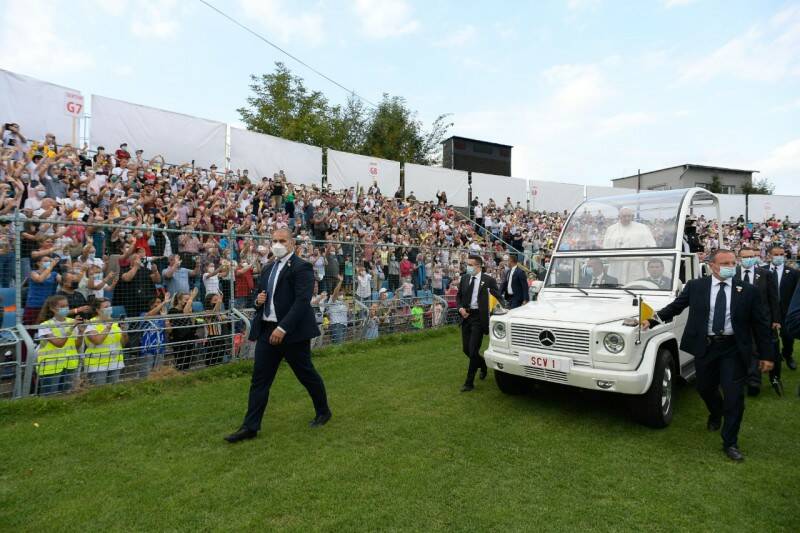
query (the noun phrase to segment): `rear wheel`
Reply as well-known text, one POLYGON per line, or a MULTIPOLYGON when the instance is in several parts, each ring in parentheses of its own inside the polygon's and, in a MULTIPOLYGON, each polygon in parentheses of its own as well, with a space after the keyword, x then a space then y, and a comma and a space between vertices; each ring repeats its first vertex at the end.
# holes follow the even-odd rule
POLYGON ((528 384, 528 380, 523 377, 494 370, 495 381, 500 391, 509 395, 520 395, 527 391, 528 384))
POLYGON ((675 367, 673 354, 669 349, 661 347, 658 352, 651 386, 645 394, 632 397, 630 401, 633 415, 638 422, 651 428, 664 428, 670 424, 673 416, 674 408, 675 367))

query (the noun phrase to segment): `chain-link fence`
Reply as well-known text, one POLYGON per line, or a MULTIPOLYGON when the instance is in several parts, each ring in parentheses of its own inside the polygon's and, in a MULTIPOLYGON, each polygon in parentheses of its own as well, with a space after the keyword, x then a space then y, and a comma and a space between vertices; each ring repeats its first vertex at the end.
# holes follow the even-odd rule
MULTIPOLYGON (((167 220, 159 224, 96 224, 85 222, 1 217, 7 259, 0 260, 0 275, 6 261, 10 270, 0 291, 4 313, 0 341, 0 398, 59 393, 94 385, 146 378, 151 372, 169 369, 183 371, 252 356, 254 345, 246 339, 252 321, 257 319, 254 298, 261 274, 272 259, 270 235, 177 228, 167 220)), ((394 333, 424 330, 458 322, 455 301, 459 281, 470 255, 482 255, 488 273, 501 281, 509 251, 488 241, 468 249, 433 247, 419 244, 317 241, 301 228, 297 228, 295 254, 311 263, 315 278, 312 303, 321 335, 312 341, 312 347, 371 339, 394 333)))

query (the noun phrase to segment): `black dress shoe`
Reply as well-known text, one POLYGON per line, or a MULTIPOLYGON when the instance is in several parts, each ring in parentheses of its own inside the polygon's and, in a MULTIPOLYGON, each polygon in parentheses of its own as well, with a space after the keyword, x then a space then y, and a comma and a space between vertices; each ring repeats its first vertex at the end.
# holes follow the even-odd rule
POLYGON ((480 380, 485 380, 487 376, 488 370, 485 368, 484 368, 480 370, 479 377, 480 380))
POLYGON ((760 393, 760 386, 751 385, 747 385, 747 395, 750 397, 755 397, 759 395, 760 393))
POLYGON ((326 424, 332 417, 332 413, 330 411, 326 413, 318 415, 309 423, 309 427, 313 428, 320 427, 326 424))
POLYGON ((732 446, 730 447, 724 448, 724 452, 728 458, 736 462, 740 462, 744 461, 744 456, 737 446, 732 446))
POLYGON ((780 379, 776 376, 771 379, 771 385, 776 394, 780 397, 782 397, 784 392, 783 384, 782 383, 780 379))
POLYGON ((230 443, 235 443, 254 438, 256 437, 258 433, 249 429, 243 427, 231 434, 223 438, 230 443))
POLYGON ((714 417, 713 415, 709 415, 707 422, 707 430, 716 432, 720 430, 721 424, 721 417, 714 417))
POLYGON ((786 363, 789 369, 793 370, 793 371, 797 369, 797 363, 793 357, 794 356, 790 356, 786 358, 786 363))
POLYGON ((465 384, 461 387, 460 392, 468 392, 474 390, 474 385, 472 384, 465 384))

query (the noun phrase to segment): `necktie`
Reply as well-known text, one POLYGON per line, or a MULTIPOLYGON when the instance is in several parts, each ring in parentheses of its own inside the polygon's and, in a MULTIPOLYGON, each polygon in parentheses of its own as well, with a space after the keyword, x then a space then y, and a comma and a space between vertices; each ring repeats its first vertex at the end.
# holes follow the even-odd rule
POLYGON ((472 296, 474 291, 474 287, 476 282, 476 277, 472 277, 469 286, 469 293, 470 309, 472 306, 472 296))
POLYGON ((712 327, 712 332, 716 335, 720 335, 724 334, 726 310, 726 296, 725 291, 726 283, 720 282, 717 296, 715 302, 712 327))
POLYGON ((267 289, 267 299, 265 303, 265 315, 269 316, 270 312, 271 306, 274 289, 274 283, 276 279, 278 270, 280 265, 280 261, 276 261, 271 270, 268 278, 267 289))
POLYGON ((745 271, 744 281, 746 284, 750 284, 751 283, 750 278, 750 271, 748 270, 745 271))

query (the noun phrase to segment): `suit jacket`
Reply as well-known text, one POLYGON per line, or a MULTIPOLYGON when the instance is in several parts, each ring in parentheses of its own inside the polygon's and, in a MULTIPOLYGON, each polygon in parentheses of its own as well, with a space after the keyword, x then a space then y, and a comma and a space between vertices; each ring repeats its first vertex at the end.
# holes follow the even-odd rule
POLYGON ((515 270, 511 283, 513 294, 508 294, 508 276, 504 279, 502 287, 502 292, 506 301, 510 303, 511 307, 517 307, 521 305, 525 302, 529 301, 529 290, 527 282, 527 277, 519 266, 515 270))
MULTIPOLYGON (((315 315, 310 303, 314 285, 314 277, 312 265, 299 257, 292 255, 278 275, 275 285, 273 300, 279 327, 286 331, 283 343, 292 343, 307 340, 318 336, 320 332, 316 322, 315 315)), ((254 340, 258 339, 264 327, 263 318, 265 304, 256 307, 249 339, 254 340)), ((262 291, 267 292, 268 281, 271 270, 278 264, 276 260, 264 267, 254 291, 256 295, 262 291)))
POLYGON ((784 322, 783 321, 784 332, 788 335, 795 338, 800 337, 800 286, 795 291, 791 300, 784 322))
POLYGON ((780 305, 781 319, 776 322, 782 322, 788 312, 789 306, 798 284, 798 280, 800 280, 800 274, 797 270, 784 266, 783 274, 780 281, 780 285, 778 286, 777 273, 773 272, 771 273, 775 276, 774 283, 778 290, 780 305))
MULTIPOLYGON (((781 323, 781 317, 780 304, 778 294, 778 288, 775 274, 766 268, 758 267, 753 269, 755 278, 750 281, 756 288, 761 296, 762 302, 768 311, 771 323, 781 323)), ((744 283, 743 279, 742 268, 738 265, 735 279, 744 283)))
MULTIPOLYGON (((496 282, 492 276, 482 272, 480 276, 480 288, 478 294, 478 306, 481 325, 484 334, 489 334, 489 318, 488 297, 490 292, 498 299, 502 298, 497 286, 496 282)), ((459 289, 457 296, 457 308, 470 309, 471 299, 472 295, 469 288, 471 276, 465 275, 460 279, 459 289)))
MULTIPOLYGON (((615 285, 619 283, 617 278, 606 274, 603 274, 600 280, 600 284, 603 285, 607 284, 610 285, 615 285)), ((581 278, 580 285, 582 287, 591 287, 593 280, 593 276, 584 276, 581 278)))
MULTIPOLYGON (((756 288, 752 286, 743 284, 740 280, 733 279, 730 296, 731 321, 739 353, 743 363, 749 367, 751 358, 755 352, 761 360, 774 360, 774 352, 771 343, 769 315, 756 288)), ((699 358, 706 356, 710 303, 711 285, 712 281, 718 282, 717 278, 712 276, 688 281, 680 295, 672 302, 656 313, 660 319, 666 322, 681 314, 688 306, 689 314, 680 344, 680 349, 699 358)), ((655 321, 651 318, 650 325, 656 325, 655 321)))

